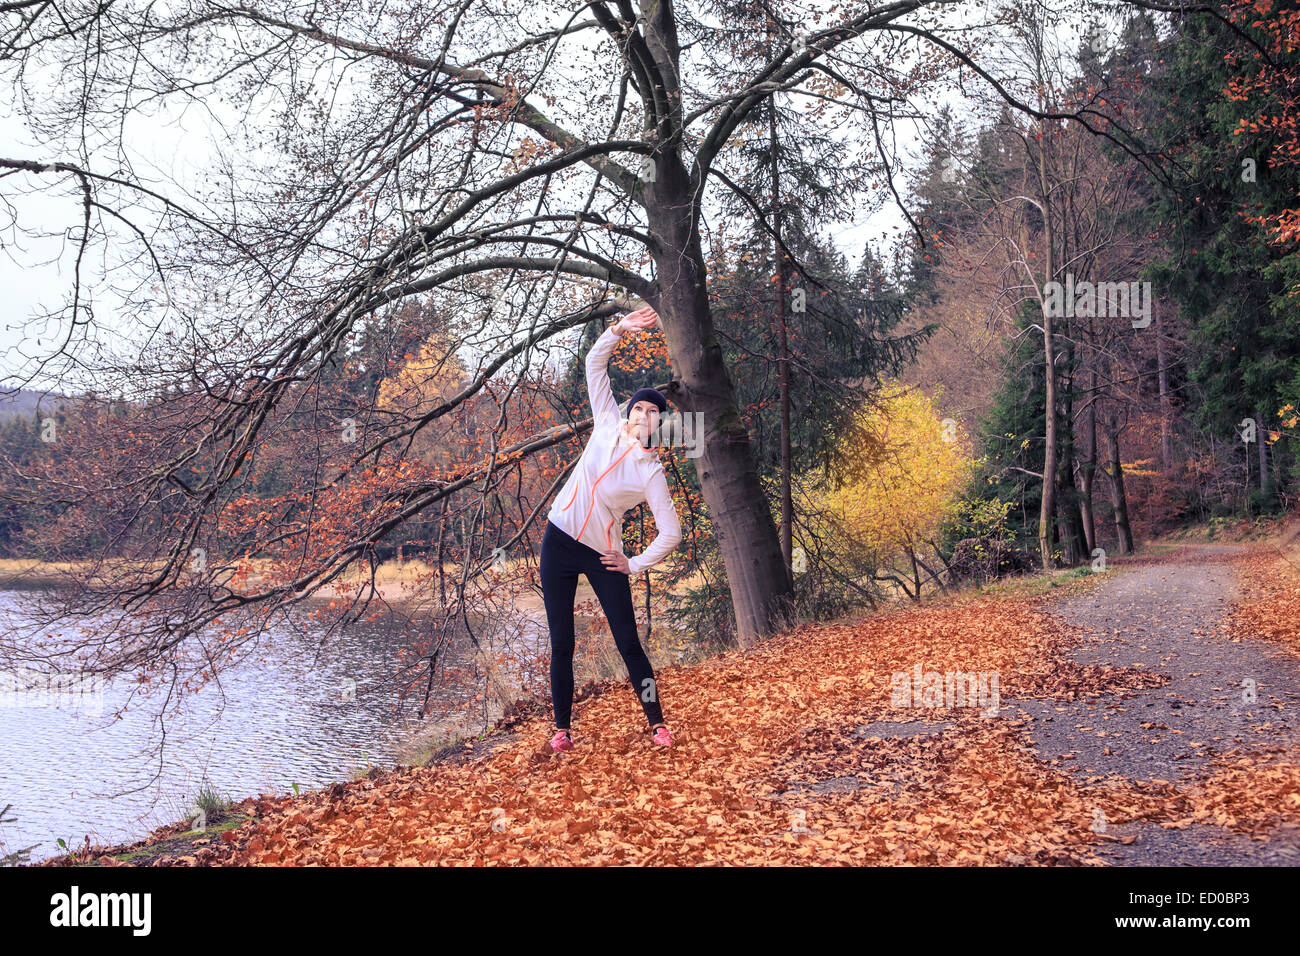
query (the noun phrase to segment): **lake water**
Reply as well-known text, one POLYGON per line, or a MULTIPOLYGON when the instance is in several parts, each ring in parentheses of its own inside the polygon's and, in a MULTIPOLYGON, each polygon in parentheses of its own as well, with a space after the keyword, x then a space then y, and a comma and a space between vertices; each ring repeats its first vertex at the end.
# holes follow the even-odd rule
MULTIPOLYGON (((413 762, 412 745, 452 728, 477 732, 482 726, 483 703, 471 706, 476 720, 446 716, 474 695, 472 690, 435 690, 434 718, 417 717, 418 700, 411 698, 394 714, 400 694, 392 679, 401 667, 399 656, 412 640, 396 620, 391 618, 336 628, 322 648, 318 623, 303 619, 302 628, 277 629, 252 659, 240 664, 186 699, 180 716, 168 719, 162 763, 148 752, 161 735, 156 719, 164 689, 143 697, 138 684, 109 684, 97 698, 68 695, 54 703, 16 694, 0 695, 0 808, 13 804, 0 828, 0 855, 35 845, 28 858, 33 862, 60 854, 58 837, 75 850, 89 833, 93 845, 137 841, 156 827, 187 816, 204 779, 221 795, 237 801, 246 796, 321 788, 367 768, 413 762), (125 715, 110 724, 114 709, 128 701, 125 715)), ((0 627, 23 618, 29 592, 0 591, 0 627)), ((446 660, 454 666, 472 666, 464 637, 446 660)), ((547 674, 526 672, 515 676, 535 688, 546 686, 547 674)), ((523 646, 538 646, 539 633, 522 637, 523 646)))

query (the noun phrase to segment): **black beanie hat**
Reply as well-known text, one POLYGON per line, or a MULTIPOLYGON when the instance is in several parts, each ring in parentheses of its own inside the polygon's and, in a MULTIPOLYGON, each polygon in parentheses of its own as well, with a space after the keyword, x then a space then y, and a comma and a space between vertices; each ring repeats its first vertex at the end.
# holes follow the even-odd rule
POLYGON ((657 406, 661 414, 666 410, 667 404, 667 400, 658 390, 651 388, 642 388, 635 392, 629 400, 626 406, 628 413, 637 402, 642 401, 647 401, 651 402, 657 406))

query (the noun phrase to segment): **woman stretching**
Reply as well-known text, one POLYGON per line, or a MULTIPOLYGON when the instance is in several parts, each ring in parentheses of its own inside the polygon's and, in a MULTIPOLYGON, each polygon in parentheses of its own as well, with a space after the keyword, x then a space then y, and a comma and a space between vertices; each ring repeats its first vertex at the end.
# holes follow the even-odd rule
POLYGON ((665 724, 652 668, 638 637, 628 577, 660 562, 681 541, 681 531, 663 469, 650 437, 658 434, 659 417, 668 404, 663 394, 652 388, 641 388, 628 401, 628 420, 621 420, 606 369, 610 356, 626 330, 643 330, 657 323, 657 313, 648 306, 624 316, 597 339, 586 359, 587 386, 594 417, 592 433, 577 464, 551 509, 541 547, 540 574, 551 643, 550 678, 556 729, 550 745, 558 752, 573 749, 570 726, 573 693, 574 603, 579 572, 585 574, 601 604, 657 744, 670 746, 673 736, 665 724), (649 502, 659 534, 643 553, 629 559, 623 554, 622 525, 624 513, 644 500, 649 502))

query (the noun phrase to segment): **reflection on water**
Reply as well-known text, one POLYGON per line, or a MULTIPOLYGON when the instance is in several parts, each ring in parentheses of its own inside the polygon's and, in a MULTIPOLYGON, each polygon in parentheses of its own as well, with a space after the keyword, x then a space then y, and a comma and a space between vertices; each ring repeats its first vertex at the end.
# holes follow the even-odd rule
MULTIPOLYGON (((248 795, 315 789, 347 778, 370 765, 386 766, 411 760, 409 746, 418 732, 426 737, 437 728, 415 715, 419 701, 410 699, 401 707, 393 676, 401 669, 400 653, 412 640, 392 618, 334 629, 322 648, 319 625, 279 629, 245 662, 185 699, 179 716, 165 719, 166 742, 162 762, 147 752, 161 736, 157 718, 165 688, 144 697, 138 685, 105 684, 101 697, 64 695, 54 705, 32 706, 37 696, 8 695, 0 707, 0 806, 13 805, 0 829, 0 844, 7 853, 36 844, 29 857, 34 862, 61 853, 57 838, 77 849, 89 833, 93 845, 130 842, 188 813, 205 779, 217 793, 237 801, 248 795), (128 701, 124 717, 110 723, 114 710, 128 701)), ((0 590, 0 615, 22 614, 23 593, 0 590)), ((440 689, 435 714, 448 710, 450 692, 440 689)), ((465 647, 452 648, 451 661, 465 661, 465 647)))

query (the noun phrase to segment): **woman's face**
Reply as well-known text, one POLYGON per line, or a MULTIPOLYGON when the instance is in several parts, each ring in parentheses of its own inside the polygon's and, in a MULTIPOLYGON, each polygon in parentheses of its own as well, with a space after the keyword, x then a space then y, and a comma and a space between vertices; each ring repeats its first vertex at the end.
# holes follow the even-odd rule
POLYGON ((628 430, 644 445, 648 444, 649 436, 657 430, 660 416, 659 408, 652 402, 643 400, 635 403, 629 411, 628 430))

